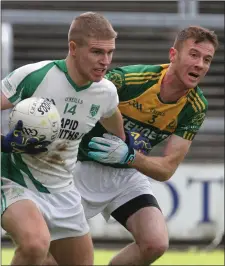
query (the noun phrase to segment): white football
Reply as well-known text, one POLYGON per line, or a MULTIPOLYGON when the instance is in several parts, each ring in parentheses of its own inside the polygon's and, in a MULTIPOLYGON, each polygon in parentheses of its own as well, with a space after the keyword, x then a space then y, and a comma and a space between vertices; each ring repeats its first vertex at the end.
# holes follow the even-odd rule
POLYGON ((24 100, 15 105, 10 114, 9 119, 9 129, 13 129, 19 120, 23 120, 23 132, 24 136, 34 137, 37 136, 44 135, 48 141, 53 142, 58 136, 60 130, 61 122, 60 115, 56 107, 53 103, 46 99, 42 98, 31 97, 24 100))

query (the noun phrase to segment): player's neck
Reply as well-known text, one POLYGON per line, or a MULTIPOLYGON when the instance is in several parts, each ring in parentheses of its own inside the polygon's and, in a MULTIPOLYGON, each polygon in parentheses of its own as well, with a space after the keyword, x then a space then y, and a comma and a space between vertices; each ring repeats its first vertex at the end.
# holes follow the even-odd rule
POLYGON ((163 102, 176 102, 188 92, 188 90, 180 80, 168 69, 168 70, 163 79, 160 88, 160 98, 161 98, 163 102))
POLYGON ((66 64, 69 76, 78 87, 82 87, 87 85, 91 82, 90 81, 83 78, 77 70, 77 69, 74 65, 70 57, 68 55, 66 59, 66 64))

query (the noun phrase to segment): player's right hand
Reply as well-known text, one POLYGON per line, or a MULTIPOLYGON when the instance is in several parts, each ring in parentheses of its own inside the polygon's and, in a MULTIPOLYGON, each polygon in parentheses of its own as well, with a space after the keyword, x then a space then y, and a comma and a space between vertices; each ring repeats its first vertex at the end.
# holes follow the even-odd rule
POLYGON ((135 158, 135 150, 132 148, 128 147, 128 145, 122 140, 116 136, 106 133, 101 137, 93 137, 89 143, 88 146, 90 149, 89 153, 88 151, 88 156, 94 160, 103 163, 116 164, 114 163, 125 164, 129 164, 133 162, 135 158))
POLYGON ((48 141, 43 141, 45 140, 45 136, 33 137, 27 137, 23 136, 22 127, 23 129, 23 123, 20 119, 14 128, 5 136, 1 136, 1 151, 7 153, 22 153, 33 154, 37 154, 41 152, 45 152, 49 149, 45 148, 51 143, 48 141))

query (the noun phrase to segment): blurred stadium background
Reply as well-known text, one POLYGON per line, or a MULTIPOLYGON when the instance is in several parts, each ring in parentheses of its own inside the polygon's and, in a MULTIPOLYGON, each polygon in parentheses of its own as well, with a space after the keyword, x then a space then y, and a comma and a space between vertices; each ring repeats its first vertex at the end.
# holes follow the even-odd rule
MULTIPOLYGON (((209 102, 209 107, 207 118, 195 139, 190 152, 171 180, 165 183, 153 182, 154 190, 167 220, 172 250, 192 246, 213 248, 217 246, 223 249, 224 221, 224 71, 224 1, 210 1, 181 0, 177 1, 1 1, 2 15, 2 65, 1 72, 2 78, 16 68, 26 64, 49 59, 60 59, 67 56, 67 34, 69 25, 73 18, 81 13, 88 11, 102 12, 111 22, 118 33, 117 46, 111 67, 133 64, 160 64, 168 62, 168 50, 173 44, 175 33, 181 28, 191 25, 200 25, 215 31, 219 35, 220 47, 216 54, 209 73, 201 85, 205 95, 209 102)), ((100 215, 90 220, 91 231, 96 247, 102 246, 112 248, 119 248, 133 240, 130 234, 116 222, 112 220, 108 225, 100 215)), ((2 115, 1 126, 3 132, 7 132, 7 116, 9 111, 3 111, 2 115)), ((3 230, 2 235, 3 257, 9 244, 9 239, 5 235, 3 230)), ((152 152, 160 155, 161 146, 152 152)), ((209 262, 205 264, 216 265, 216 260, 209 262)), ((163 265, 173 265, 167 262, 163 265)))

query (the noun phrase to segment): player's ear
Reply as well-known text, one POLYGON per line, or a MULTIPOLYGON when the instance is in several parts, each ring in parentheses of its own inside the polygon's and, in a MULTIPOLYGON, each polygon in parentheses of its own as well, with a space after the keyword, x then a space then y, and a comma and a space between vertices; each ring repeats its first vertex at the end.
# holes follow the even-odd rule
POLYGON ((171 47, 169 51, 169 59, 171 63, 174 63, 176 59, 177 51, 174 47, 171 47))
POLYGON ((76 49, 77 45, 74 41, 70 41, 69 44, 69 53, 73 56, 75 56, 76 52, 76 49))

